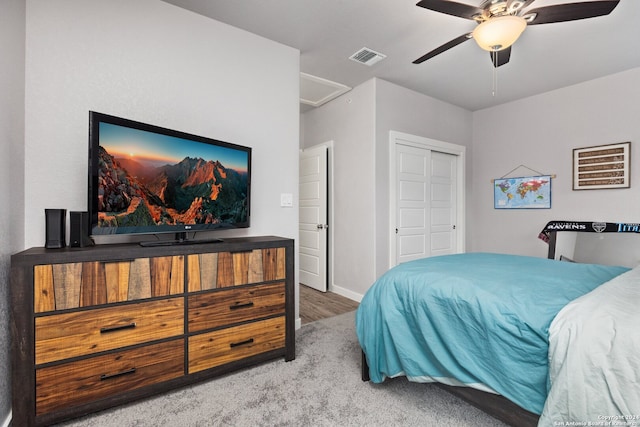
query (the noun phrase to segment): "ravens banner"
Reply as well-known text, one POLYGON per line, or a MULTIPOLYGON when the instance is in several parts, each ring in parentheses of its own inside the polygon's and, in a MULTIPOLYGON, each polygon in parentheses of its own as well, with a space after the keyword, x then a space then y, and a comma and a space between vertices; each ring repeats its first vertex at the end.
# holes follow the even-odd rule
POLYGON ((553 231, 576 231, 580 232, 611 233, 613 232, 618 233, 622 232, 627 233, 640 233, 640 223, 623 223, 601 222, 562 221, 550 221, 539 234, 539 238, 549 244, 550 234, 553 231))

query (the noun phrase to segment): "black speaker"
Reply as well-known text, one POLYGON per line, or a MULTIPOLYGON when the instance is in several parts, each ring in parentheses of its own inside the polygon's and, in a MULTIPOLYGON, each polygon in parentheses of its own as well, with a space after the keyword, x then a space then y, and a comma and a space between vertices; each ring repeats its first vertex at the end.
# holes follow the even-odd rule
POLYGON ((46 233, 45 248, 64 248, 66 245, 66 209, 45 209, 46 227, 46 233))
POLYGON ((93 246, 93 242, 89 235, 89 214, 85 211, 70 211, 70 247, 82 247, 93 246))

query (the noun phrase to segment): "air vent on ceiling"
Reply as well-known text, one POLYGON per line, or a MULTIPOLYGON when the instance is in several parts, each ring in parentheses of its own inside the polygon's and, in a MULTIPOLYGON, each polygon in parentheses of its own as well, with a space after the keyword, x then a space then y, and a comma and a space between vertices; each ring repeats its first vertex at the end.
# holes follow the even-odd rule
POLYGON ((387 56, 372 50, 368 48, 364 47, 349 57, 351 60, 370 66, 380 61, 387 56))

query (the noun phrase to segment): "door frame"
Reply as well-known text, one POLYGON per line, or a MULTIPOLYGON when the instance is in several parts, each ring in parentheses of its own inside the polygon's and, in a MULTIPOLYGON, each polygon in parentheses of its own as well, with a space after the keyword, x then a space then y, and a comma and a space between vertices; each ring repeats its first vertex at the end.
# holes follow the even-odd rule
POLYGON ((308 149, 312 149, 324 146, 327 148, 327 222, 328 226, 327 235, 327 246, 326 263, 327 269, 326 273, 327 287, 327 291, 332 291, 334 286, 334 263, 333 261, 334 253, 334 171, 334 140, 325 142, 300 149, 300 152, 308 149))
POLYGON ((392 130, 389 134, 389 204, 389 269, 397 264, 396 241, 396 235, 395 231, 397 223, 397 190, 396 145, 406 145, 457 156, 456 191, 456 203, 457 207, 456 218, 456 244, 458 253, 465 253, 465 235, 466 231, 465 216, 465 163, 466 147, 459 145, 410 134, 392 130))

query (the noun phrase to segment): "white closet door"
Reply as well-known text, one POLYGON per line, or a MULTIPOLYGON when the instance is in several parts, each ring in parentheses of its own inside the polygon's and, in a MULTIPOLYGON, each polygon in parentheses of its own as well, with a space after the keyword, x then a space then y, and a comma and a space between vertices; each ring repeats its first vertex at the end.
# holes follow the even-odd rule
POLYGON ((424 149, 397 144, 396 149, 397 193, 397 211, 396 246, 397 262, 400 263, 425 257, 430 255, 430 245, 428 241, 428 235, 430 224, 430 216, 429 203, 430 199, 431 151, 424 149))
POLYGON ((456 208, 456 188, 457 156, 438 152, 431 151, 431 171, 430 184, 431 188, 430 211, 430 252, 431 256, 456 253, 457 232, 455 223, 457 215, 456 208))
POLYGON ((457 156, 408 145, 396 144, 396 207, 396 262, 400 263, 430 256, 457 253, 456 227, 455 222, 457 217, 456 204, 456 192, 457 156))

